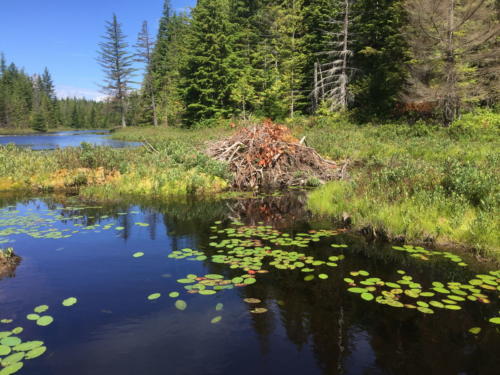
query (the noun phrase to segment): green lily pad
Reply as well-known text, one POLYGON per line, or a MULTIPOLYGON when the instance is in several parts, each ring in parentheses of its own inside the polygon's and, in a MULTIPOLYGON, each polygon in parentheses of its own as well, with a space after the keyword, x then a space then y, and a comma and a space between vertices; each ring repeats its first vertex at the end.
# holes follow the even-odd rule
POLYGON ((214 290, 200 290, 198 293, 202 295, 212 295, 218 293, 214 290))
POLYGON ((222 303, 218 303, 216 306, 216 311, 220 311, 222 310, 224 305, 222 303))
POLYGON ((183 311, 187 308, 187 303, 185 301, 181 300, 177 300, 175 303, 175 306, 178 310, 183 311))
POLYGON ((51 324, 54 320, 52 316, 47 315, 39 318, 36 323, 40 326, 47 326, 51 324))
POLYGON ((256 281, 256 279, 254 278, 247 278, 244 280, 244 284, 250 285, 255 283, 256 281))
POLYGON ((315 277, 315 275, 308 275, 304 277, 304 280, 307 281, 312 281, 315 277))
POLYGON ((37 314, 29 314, 25 317, 29 320, 37 320, 41 317, 37 314))
POLYGON ((38 357, 45 353, 47 349, 45 346, 41 346, 41 347, 34 348, 34 349, 26 353, 25 359, 33 359, 38 357))
POLYGON ((469 328, 469 332, 472 334, 476 335, 480 333, 481 332, 481 328, 479 327, 474 327, 470 329, 469 328))
POLYGON ((6 337, 0 340, 0 344, 6 346, 13 347, 20 344, 23 341, 17 337, 6 337))
POLYGON ((21 361, 25 356, 25 353, 22 352, 18 352, 10 355, 1 360, 2 366, 8 366, 21 361))
POLYGON ((4 368, 0 371, 0 375, 10 375, 14 374, 20 370, 23 366, 24 365, 23 362, 18 362, 4 368))
POLYGON ((19 343, 21 344, 17 345, 14 347, 13 348, 14 351, 22 351, 24 352, 32 350, 41 346, 44 344, 43 341, 28 341, 30 342, 19 343))
POLYGON ((135 258, 139 258, 144 256, 145 255, 144 252, 137 252, 133 254, 134 259, 135 258))
POLYGON ((169 293, 169 297, 171 298, 175 298, 179 297, 179 293, 174 291, 174 292, 169 293))
POLYGON ((41 305, 36 307, 35 306, 34 312, 39 314, 44 312, 48 310, 49 308, 49 306, 47 305, 41 305))
POLYGON ((17 327, 13 329, 12 332, 13 334, 17 335, 23 332, 24 329, 21 327, 17 327))
POLYGON ((211 324, 215 324, 219 323, 222 319, 222 316, 216 316, 218 317, 214 317, 211 321, 211 324))
POLYGON ((324 280, 329 278, 330 277, 326 274, 319 274, 318 276, 319 278, 324 280))
POLYGON ((361 294, 366 292, 368 291, 364 288, 352 287, 354 288, 349 288, 348 291, 352 293, 356 293, 361 294))
POLYGON ((66 299, 62 302, 62 305, 66 307, 70 307, 77 303, 77 298, 73 297, 70 297, 66 299))
POLYGON ((0 339, 6 337, 11 336, 13 334, 12 331, 3 331, 1 332, 0 333, 0 339))
POLYGON ((361 294, 361 298, 366 301, 372 301, 374 299, 374 295, 373 294, 368 292, 365 292, 361 294))
POLYGON ((154 300, 159 299, 161 297, 161 293, 155 293, 151 294, 146 298, 151 301, 154 300))
POLYGON ((12 350, 11 347, 4 345, 0 345, 0 356, 5 356, 9 354, 10 354, 11 350, 12 350))
POLYGON ((494 317, 490 319, 489 318, 489 322, 495 324, 500 324, 500 317, 494 317))

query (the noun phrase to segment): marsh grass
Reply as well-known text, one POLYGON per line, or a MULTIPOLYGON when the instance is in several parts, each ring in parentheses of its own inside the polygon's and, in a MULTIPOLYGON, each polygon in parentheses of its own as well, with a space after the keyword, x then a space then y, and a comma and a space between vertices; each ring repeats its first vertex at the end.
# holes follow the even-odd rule
POLYGON ((316 125, 299 124, 295 126, 296 134, 307 136, 308 144, 333 159, 349 159, 351 164, 351 180, 329 183, 310 194, 308 203, 311 210, 322 216, 339 217, 344 214, 350 215, 355 226, 360 227, 368 226, 386 233, 391 237, 403 236, 410 241, 430 240, 443 243, 452 242, 476 249, 482 254, 500 258, 500 224, 498 218, 500 202, 500 158, 499 154, 500 116, 487 110, 466 115, 450 128, 446 129, 418 123, 412 126, 397 124, 355 126, 342 117, 317 119, 316 125))

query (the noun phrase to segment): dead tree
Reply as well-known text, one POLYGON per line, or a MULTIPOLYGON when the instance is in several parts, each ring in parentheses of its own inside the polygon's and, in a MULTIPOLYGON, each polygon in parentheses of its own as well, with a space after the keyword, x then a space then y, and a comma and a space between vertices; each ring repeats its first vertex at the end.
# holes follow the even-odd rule
POLYGON ((349 60, 353 53, 350 49, 351 41, 350 29, 351 5, 351 0, 344 0, 343 11, 343 18, 341 21, 333 19, 329 21, 333 25, 339 26, 340 32, 327 32, 327 35, 331 37, 331 41, 329 42, 330 50, 321 53, 321 55, 326 55, 329 61, 315 64, 313 97, 316 106, 321 102, 327 102, 329 105, 329 110, 332 112, 336 110, 346 110, 351 96, 348 88, 350 72, 352 69, 349 64, 349 60))

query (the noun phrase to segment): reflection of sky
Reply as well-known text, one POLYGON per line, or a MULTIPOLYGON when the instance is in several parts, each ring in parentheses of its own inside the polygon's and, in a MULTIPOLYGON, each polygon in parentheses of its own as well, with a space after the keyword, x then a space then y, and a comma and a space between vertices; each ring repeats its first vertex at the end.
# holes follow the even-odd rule
POLYGON ((100 146, 109 146, 118 148, 141 145, 139 143, 119 141, 111 139, 106 133, 106 131, 99 131, 95 132, 91 131, 73 131, 69 132, 62 132, 37 135, 0 136, 0 144, 6 144, 13 143, 22 147, 28 147, 34 150, 39 150, 72 147, 78 147, 83 142, 100 146))
POLYGON ((349 341, 349 356, 344 361, 344 365, 343 367, 346 375, 365 374, 375 375, 385 373, 376 367, 376 356, 370 342, 371 338, 368 332, 354 327, 348 331, 349 341))

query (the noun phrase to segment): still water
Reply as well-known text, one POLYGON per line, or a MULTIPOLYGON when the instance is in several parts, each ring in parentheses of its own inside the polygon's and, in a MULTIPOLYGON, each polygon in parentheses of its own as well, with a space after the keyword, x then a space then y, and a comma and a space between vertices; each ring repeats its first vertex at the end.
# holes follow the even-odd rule
POLYGON ((120 141, 109 138, 109 131, 105 130, 93 131, 95 130, 84 130, 82 131, 67 131, 52 133, 30 135, 0 136, 0 145, 12 143, 21 147, 26 147, 35 150, 48 150, 71 147, 78 147, 83 142, 99 146, 110 146, 115 148, 119 148, 135 146, 139 146, 141 143, 120 141))
POLYGON ((113 204, 81 203, 77 198, 51 197, 39 199, 7 198, 0 200, 0 247, 13 247, 22 260, 18 267, 0 282, 0 319, 14 319, 11 323, 0 324, 0 330, 24 329, 18 336, 22 341, 41 340, 48 351, 34 359, 24 359, 19 374, 36 375, 295 374, 498 374, 500 367, 500 335, 498 326, 487 320, 499 315, 498 289, 484 290, 490 303, 460 302, 461 310, 435 309, 431 315, 413 309, 393 307, 360 298, 359 294, 351 293, 344 279, 361 270, 383 280, 399 280, 397 270, 409 275, 425 289, 435 281, 465 283, 479 273, 491 271, 491 266, 462 257, 467 267, 459 266, 440 256, 425 260, 415 258, 386 244, 372 244, 353 234, 331 231, 332 224, 314 220, 304 210, 300 198, 280 197, 208 203, 191 201, 168 204, 125 202, 113 204), (40 314, 53 316, 54 321, 47 327, 25 317, 40 305, 48 305, 48 310, 40 314), (306 272, 288 267, 291 258, 315 270, 306 272), (201 289, 189 289, 194 277, 214 294, 201 294, 201 289), (60 302, 69 297, 78 298, 75 305, 66 308, 60 302), (254 259, 253 252, 266 253, 266 258, 254 259), (468 333, 471 327, 482 328, 479 334, 468 333), (214 280, 223 280, 217 289, 210 286, 214 280), (314 280, 306 281, 304 275, 315 274, 314 280), (237 257, 224 264, 231 254, 237 257))

